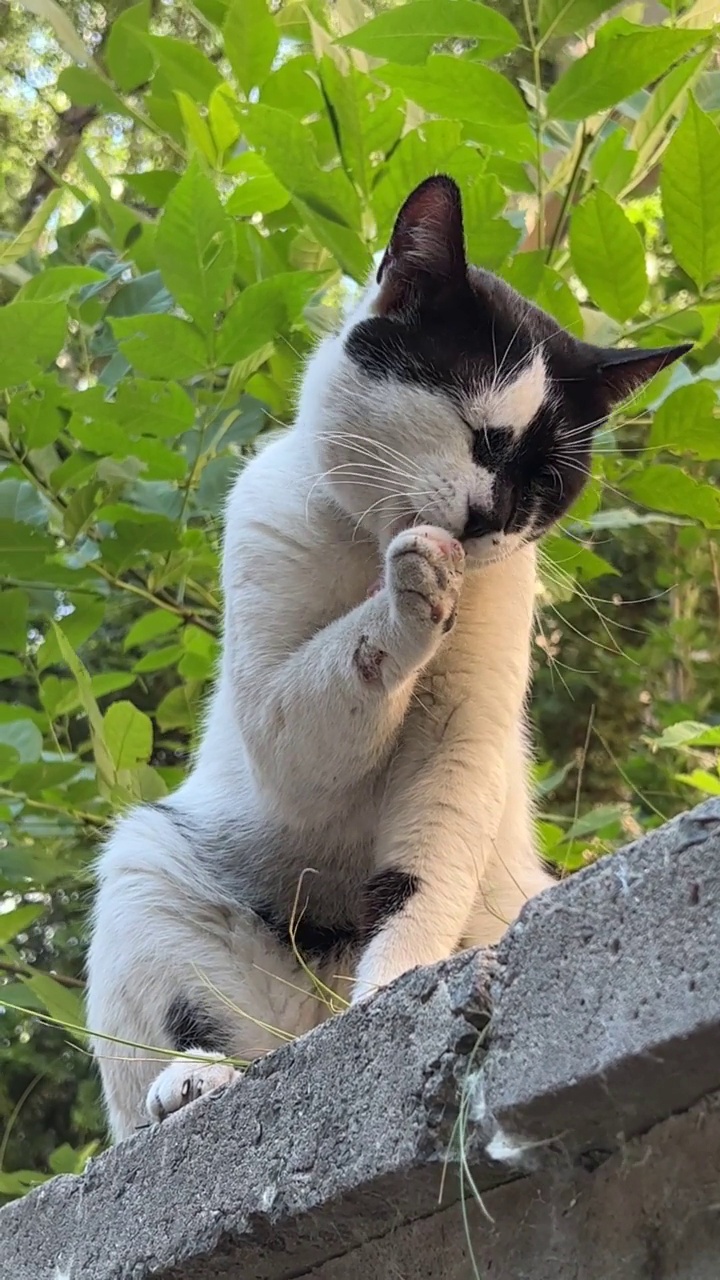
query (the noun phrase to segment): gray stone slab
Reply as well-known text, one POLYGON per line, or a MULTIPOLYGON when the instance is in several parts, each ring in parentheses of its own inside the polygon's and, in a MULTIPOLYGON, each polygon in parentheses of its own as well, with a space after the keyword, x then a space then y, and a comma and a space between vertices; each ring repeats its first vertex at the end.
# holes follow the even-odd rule
POLYGON ((498 956, 502 972, 496 989, 491 1051, 483 1071, 486 1106, 503 1131, 526 1142, 556 1140, 573 1153, 594 1148, 613 1150, 619 1142, 720 1087, 720 797, 695 808, 627 848, 579 873, 529 905, 501 945, 498 956))
POLYGON ((304 1274, 310 1280, 444 1280, 504 1280, 717 1280, 720 1275, 720 1099, 717 1095, 631 1141, 594 1172, 543 1173, 488 1192, 483 1198, 486 1216, 471 1202, 464 1216, 458 1203, 428 1218, 419 1219, 304 1274))
POLYGON ((710 1280, 702 1254, 719 1253, 714 1214, 720 1199, 716 1163, 718 1112, 715 1103, 690 1111, 699 1098, 720 1088, 720 803, 712 801, 551 891, 527 908, 500 948, 497 961, 485 953, 465 953, 442 965, 407 975, 393 987, 260 1062, 226 1094, 207 1098, 95 1160, 83 1177, 60 1177, 0 1212, 0 1280, 217 1280, 221 1277, 279 1280, 318 1275, 333 1280, 471 1276, 459 1203, 457 1128, 462 1108, 471 1173, 498 1227, 477 1218, 472 1228, 488 1280, 613 1279, 710 1280), (685 1196, 686 1183, 698 1210, 684 1237, 655 1229, 671 1195, 685 1196), (649 1163, 658 1169, 654 1199, 630 1198, 627 1181, 636 1165, 642 1185, 649 1163), (611 1259, 626 1249, 628 1270, 588 1269, 588 1256, 611 1259), (678 1270, 673 1260, 692 1245, 695 1269, 678 1270), (613 1237, 612 1213, 624 1224, 613 1237))

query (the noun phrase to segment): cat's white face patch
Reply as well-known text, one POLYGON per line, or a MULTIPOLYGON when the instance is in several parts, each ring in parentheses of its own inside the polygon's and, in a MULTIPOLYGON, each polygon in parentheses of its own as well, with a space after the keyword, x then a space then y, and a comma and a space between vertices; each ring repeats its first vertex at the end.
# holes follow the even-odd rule
POLYGON ((538 351, 529 365, 524 365, 514 378, 505 378, 501 372, 496 384, 482 390, 472 408, 473 414, 484 421, 488 427, 509 430, 519 436, 531 423, 542 406, 547 390, 547 372, 542 354, 538 351))

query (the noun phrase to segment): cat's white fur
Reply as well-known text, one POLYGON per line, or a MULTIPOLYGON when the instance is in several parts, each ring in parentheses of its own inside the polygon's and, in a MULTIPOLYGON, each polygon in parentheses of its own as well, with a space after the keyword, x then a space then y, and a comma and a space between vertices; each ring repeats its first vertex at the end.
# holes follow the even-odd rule
MULTIPOLYGON (((164 1116, 233 1072, 181 1058, 167 1067, 152 1047, 171 1049, 162 1021, 178 993, 214 1007, 226 1031, 223 1052, 249 1060, 281 1044, 279 1033, 301 1034, 328 1015, 290 951, 274 940, 245 903, 277 893, 290 914, 311 883, 315 904, 357 903, 369 875, 388 866, 418 876, 422 886, 372 939, 363 953, 334 961, 320 976, 357 1000, 411 967, 442 959, 460 945, 496 942, 527 898, 550 883, 534 853, 523 711, 528 681, 536 579, 534 549, 514 535, 490 534, 471 545, 468 561, 452 534, 461 532, 469 503, 490 507, 493 477, 471 462, 466 430, 442 394, 368 378, 345 354, 342 334, 323 341, 308 366, 295 427, 268 445, 240 474, 227 505, 223 571, 225 634, 221 665, 196 761, 187 779, 165 806, 135 809, 119 822, 101 857, 89 966, 88 1026, 93 1030, 113 1135, 124 1138, 150 1115, 164 1116), (419 513, 423 526, 407 530, 409 510, 419 513), (447 636, 442 628, 457 606, 457 624, 447 636)), ((543 395, 545 372, 541 355, 527 369, 507 371, 503 387, 476 388, 470 410, 514 431, 543 395)), ((374 305, 371 290, 359 314, 374 305)))

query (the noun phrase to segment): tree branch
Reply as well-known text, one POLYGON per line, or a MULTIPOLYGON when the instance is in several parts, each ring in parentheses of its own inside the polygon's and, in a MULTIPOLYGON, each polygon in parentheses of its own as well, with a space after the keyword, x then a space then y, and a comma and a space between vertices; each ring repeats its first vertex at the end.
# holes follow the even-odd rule
POLYGON ((78 150, 85 130, 98 114, 96 106, 72 106, 57 114, 58 127, 55 138, 37 164, 34 178, 19 208, 19 221, 22 226, 30 219, 45 198, 57 185, 56 178, 65 172, 78 150))
MULTIPOLYGON (((29 977, 37 972, 49 977, 60 985, 68 988, 84 990, 86 985, 83 980, 55 973, 47 973, 46 971, 34 970, 32 966, 16 964, 0 959, 0 972, 5 972, 12 976, 29 977)), ((2 1004, 2 987, 0 987, 0 1004, 2 1004)))

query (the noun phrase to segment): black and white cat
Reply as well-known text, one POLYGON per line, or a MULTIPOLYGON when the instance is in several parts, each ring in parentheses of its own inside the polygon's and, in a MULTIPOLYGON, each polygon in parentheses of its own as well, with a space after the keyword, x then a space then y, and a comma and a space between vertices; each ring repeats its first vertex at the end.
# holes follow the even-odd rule
POLYGON ((413 966, 437 961, 464 945, 495 942, 528 898, 550 884, 534 850, 525 719, 536 586, 535 541, 567 511, 587 478, 593 433, 614 404, 688 349, 602 350, 576 340, 499 279, 466 263, 459 191, 448 177, 432 177, 414 191, 402 209, 377 277, 340 333, 321 342, 305 374, 296 425, 262 450, 238 477, 227 508, 223 571, 225 648, 199 751, 188 779, 168 801, 134 810, 120 821, 101 857, 89 967, 88 1011, 113 1135, 122 1139, 150 1116, 160 1118, 235 1075, 212 1055, 252 1059, 281 1043, 271 1028, 299 1035, 328 1014, 295 957, 290 936, 322 979, 358 1000, 413 966), (180 1056, 164 1067, 152 1048, 206 1051, 208 1064, 180 1056), (127 1048, 98 1033, 148 1048, 127 1048))

